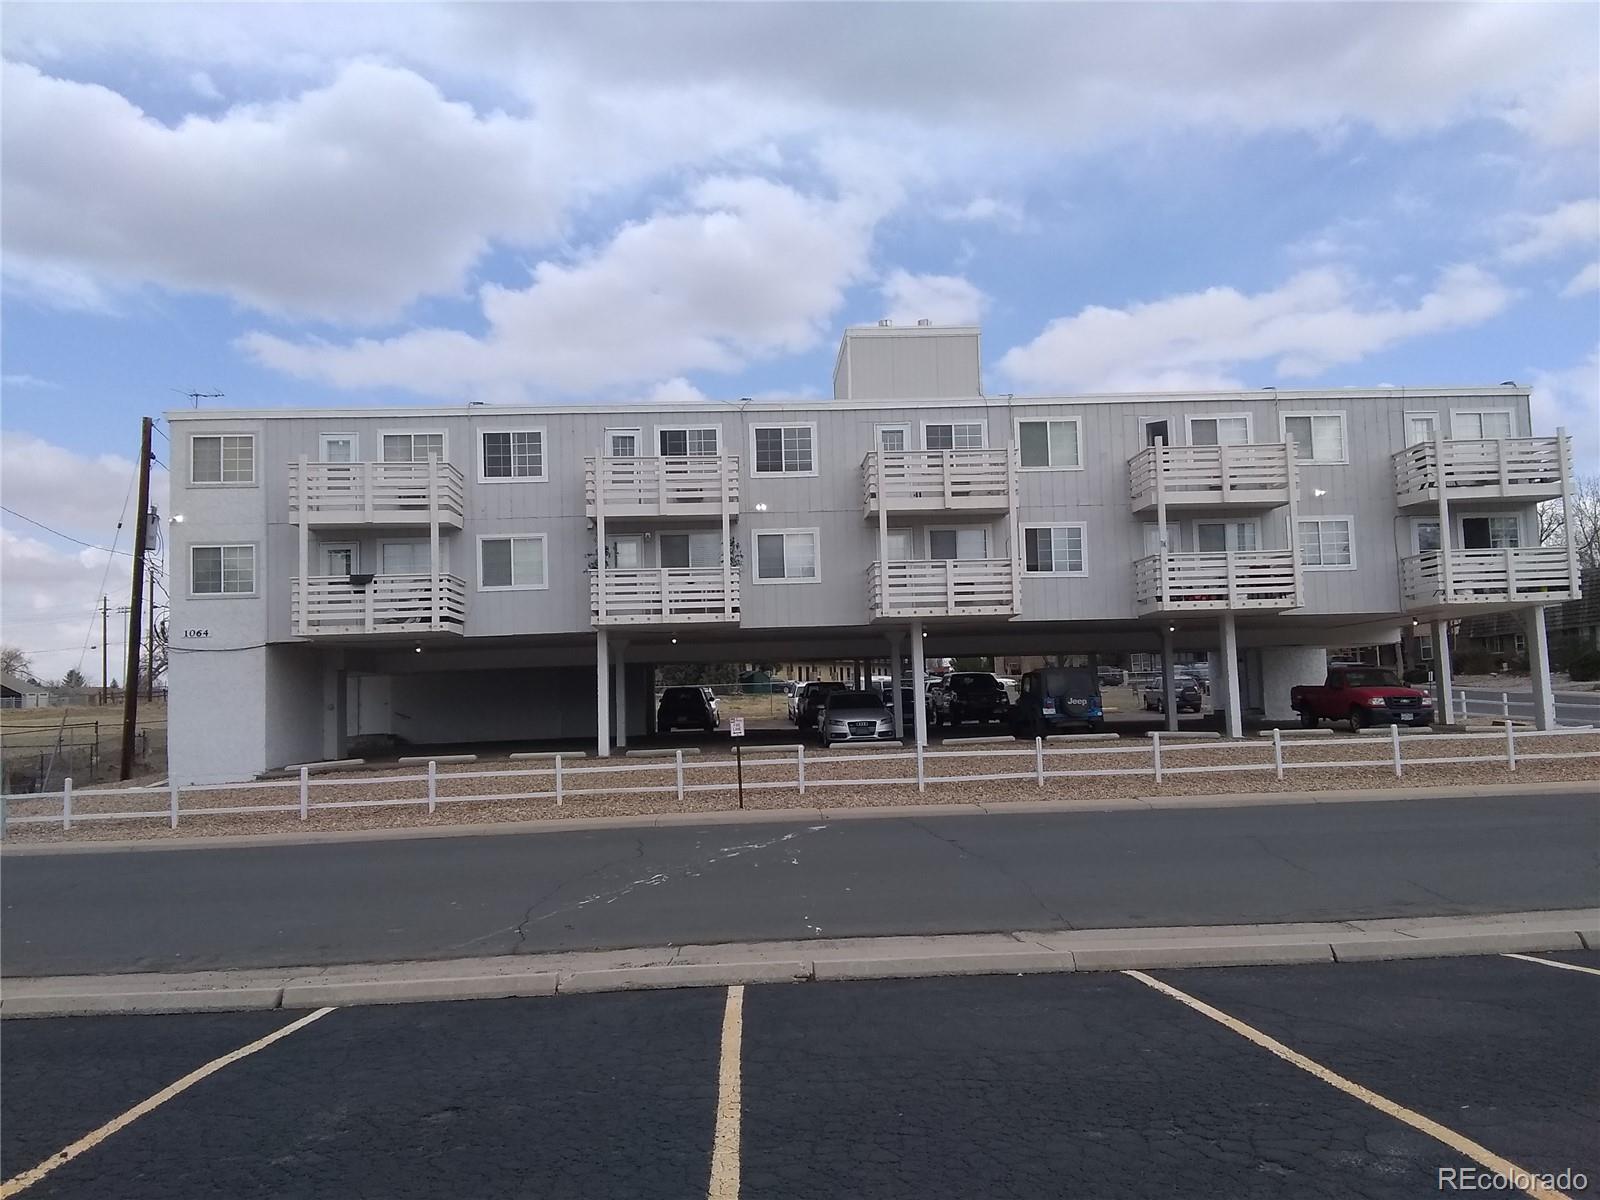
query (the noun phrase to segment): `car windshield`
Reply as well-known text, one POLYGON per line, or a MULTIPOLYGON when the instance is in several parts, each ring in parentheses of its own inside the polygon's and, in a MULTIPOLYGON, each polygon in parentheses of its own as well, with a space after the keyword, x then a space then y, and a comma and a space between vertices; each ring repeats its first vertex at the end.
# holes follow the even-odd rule
POLYGON ((875 694, 863 692, 841 691, 829 696, 827 702, 829 709, 858 708, 880 708, 884 705, 881 697, 875 694))
POLYGON ((1344 676, 1347 687, 1388 687, 1399 686, 1399 680, 1395 672, 1388 670, 1368 669, 1364 670, 1346 670, 1344 676))
POLYGON ((678 701, 702 699, 704 694, 698 688, 690 687, 673 687, 665 690, 663 698, 678 701))
POLYGON ((999 691, 1003 690, 1002 686, 995 677, 984 675, 967 675, 965 676, 954 676, 950 681, 950 686, 955 689, 977 691, 999 691))

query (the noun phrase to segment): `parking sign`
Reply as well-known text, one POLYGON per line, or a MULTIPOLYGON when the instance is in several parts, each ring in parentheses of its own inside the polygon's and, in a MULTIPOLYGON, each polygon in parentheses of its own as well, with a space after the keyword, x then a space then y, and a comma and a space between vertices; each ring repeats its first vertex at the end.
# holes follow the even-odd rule
POLYGON ((736 738, 741 738, 745 736, 745 719, 741 717, 732 717, 730 720, 730 736, 736 738))

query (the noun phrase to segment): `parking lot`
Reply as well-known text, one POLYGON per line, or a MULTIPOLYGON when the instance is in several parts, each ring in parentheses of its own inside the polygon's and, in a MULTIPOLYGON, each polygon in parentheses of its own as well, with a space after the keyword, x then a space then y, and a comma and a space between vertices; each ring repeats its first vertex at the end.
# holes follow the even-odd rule
POLYGON ((1595 1194, 1600 1172, 1600 953, 1360 964, 815 984, 328 1010, 231 1063, 222 1058, 310 1015, 279 1012, 5 1022, 4 1194, 37 1197, 331 1197, 433 1195, 488 1197, 814 1197, 1267 1196, 1409 1197, 1441 1194, 1439 1170, 1474 1171, 1480 1194, 1557 1195, 1559 1191, 1481 1186, 1494 1172, 1586 1176, 1568 1195, 1595 1194), (162 1089, 208 1063, 215 1072, 162 1100, 162 1089), (39 1175, 26 1173, 73 1143, 71 1159, 39 1175))

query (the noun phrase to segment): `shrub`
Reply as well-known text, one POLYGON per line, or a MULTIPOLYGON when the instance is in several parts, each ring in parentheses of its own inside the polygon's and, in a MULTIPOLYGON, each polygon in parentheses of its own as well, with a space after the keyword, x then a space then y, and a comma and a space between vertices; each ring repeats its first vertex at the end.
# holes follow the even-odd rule
POLYGON ((1600 679, 1600 650, 1589 650, 1572 658, 1567 665, 1568 674, 1572 680, 1586 682, 1600 679))
POLYGON ((1431 681, 1433 673, 1428 666, 1413 666, 1406 669, 1402 677, 1406 684, 1415 685, 1426 684, 1431 681))

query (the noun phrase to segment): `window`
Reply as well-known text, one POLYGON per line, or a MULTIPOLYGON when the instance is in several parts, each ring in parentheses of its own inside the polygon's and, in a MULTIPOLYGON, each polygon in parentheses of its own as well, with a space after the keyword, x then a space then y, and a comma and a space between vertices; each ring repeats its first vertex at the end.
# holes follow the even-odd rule
POLYGON ((384 576, 399 575, 431 575, 433 569, 429 542, 420 540, 386 541, 381 543, 379 549, 379 573, 384 576))
POLYGON ((641 431, 637 429, 610 429, 605 432, 605 455, 611 457, 636 457, 640 455, 641 431))
POLYGON ((254 434, 233 434, 229 435, 196 435, 191 438, 191 484, 244 485, 254 484, 254 434))
POLYGON ((1282 417, 1283 438, 1295 444, 1297 458, 1304 462, 1341 464, 1348 462, 1346 447, 1345 417, 1343 413, 1313 413, 1309 414, 1287 414, 1282 417))
POLYGON ((1425 662, 1431 662, 1433 658, 1433 646, 1430 638, 1418 638, 1418 644, 1419 658, 1425 662))
POLYGON ((1484 517, 1464 517, 1461 521, 1462 549, 1497 549, 1514 548, 1520 546, 1520 520, 1515 516, 1488 516, 1484 517))
POLYGON ((1413 523, 1413 531, 1415 552, 1420 554, 1441 550, 1440 526, 1438 520, 1418 520, 1413 523))
POLYGON ((717 427, 699 427, 695 428, 668 428, 658 429, 659 454, 664 457, 715 456, 719 454, 719 431, 717 427))
POLYGON ((1469 440, 1507 438, 1515 436, 1513 413, 1508 410, 1483 410, 1479 411, 1452 411, 1451 416, 1451 433, 1454 438, 1469 440))
POLYGON ((480 481, 487 482, 518 480, 540 481, 545 479, 544 430, 519 430, 515 431, 482 431, 481 436, 481 448, 480 481))
POLYGON ((1254 521, 1200 521, 1195 524, 1195 549, 1200 552, 1251 551, 1259 549, 1260 533, 1258 524, 1254 521))
POLYGON ((1172 445, 1169 421, 1164 419, 1142 419, 1143 441, 1146 446, 1153 446, 1158 439, 1165 445, 1172 445))
POLYGON ((928 450, 985 449, 985 427, 982 422, 948 424, 923 424, 924 449, 928 450))
POLYGON ((1027 469, 1077 469, 1082 467, 1079 422, 1075 419, 1042 421, 1022 421, 1018 423, 1018 439, 1020 447, 1020 465, 1027 469))
POLYGON ((880 425, 876 427, 877 448, 883 451, 894 452, 903 452, 910 449, 909 426, 903 425, 880 425))
POLYGON ((1437 412, 1407 412, 1405 416, 1405 444, 1409 446, 1421 443, 1431 443, 1436 440, 1438 425, 1437 412))
POLYGON ((720 531, 696 531, 684 533, 663 533, 658 536, 658 550, 661 568, 714 568, 722 566, 721 537, 720 531))
POLYGON ((358 461, 358 442, 357 435, 350 433, 327 433, 319 435, 319 456, 322 463, 350 464, 358 461))
POLYGON ((1344 517, 1300 519, 1298 536, 1302 565, 1308 569, 1354 569, 1354 562, 1351 538, 1352 518, 1344 517))
POLYGON ((757 426, 752 429, 752 457, 754 473, 758 475, 816 475, 814 455, 815 425, 757 426))
POLYGON ((644 568, 644 545, 642 536, 638 535, 608 536, 606 565, 608 569, 627 570, 637 570, 644 568))
POLYGON ((819 567, 817 550, 818 534, 816 530, 759 531, 756 535, 756 581, 800 581, 813 582, 819 580, 819 567))
POLYGON ((547 586, 546 567, 545 534, 506 537, 480 536, 478 540, 479 556, 479 590, 523 590, 542 589, 547 586))
POLYGON ((987 530, 982 527, 928 529, 928 559, 935 561, 960 560, 981 560, 987 558, 987 530))
POLYGON ((1028 526, 1024 528, 1024 568, 1027 573, 1064 575, 1084 573, 1084 526, 1080 524, 1050 526, 1028 526))
POLYGON ((358 544, 353 543, 324 544, 322 553, 323 571, 324 576, 346 576, 358 572, 359 556, 358 544))
POLYGON ((887 529, 886 536, 887 560, 891 562, 911 561, 913 557, 913 535, 911 529, 887 529))
POLYGON ((381 435, 382 461, 391 463, 402 462, 426 463, 430 455, 445 461, 445 435, 441 432, 408 433, 385 433, 381 435))
MULTIPOLYGON (((1143 526, 1144 552, 1147 556, 1159 553, 1161 549, 1161 526, 1157 523, 1145 523, 1143 526)), ((1182 548, 1181 526, 1169 523, 1167 527, 1168 551, 1172 553, 1180 552, 1182 548)))
POLYGON ((198 545, 191 547, 190 591, 193 596, 222 595, 252 595, 256 589, 255 577, 256 549, 255 545, 198 545))
POLYGON ((1233 414, 1215 417, 1188 417, 1188 436, 1191 445, 1221 445, 1248 444, 1251 439, 1251 425, 1249 416, 1244 414, 1233 414))

